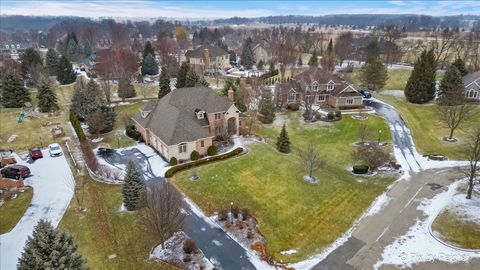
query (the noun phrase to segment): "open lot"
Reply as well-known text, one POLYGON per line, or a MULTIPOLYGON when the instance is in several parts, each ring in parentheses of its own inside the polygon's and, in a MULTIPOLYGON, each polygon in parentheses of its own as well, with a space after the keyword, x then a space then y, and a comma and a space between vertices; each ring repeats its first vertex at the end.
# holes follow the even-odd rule
POLYGON ((449 135, 449 129, 439 120, 437 104, 415 104, 407 102, 406 98, 379 93, 375 97, 395 107, 401 114, 411 131, 417 150, 422 154, 432 154, 437 153, 445 155, 452 160, 459 160, 466 159, 465 145, 469 130, 474 127, 480 125, 480 107, 476 107, 472 118, 465 122, 460 128, 455 131, 454 135, 459 141, 456 143, 449 143, 442 140, 442 137, 449 135))
MULTIPOLYGON (((173 182, 190 197, 206 212, 210 215, 221 209, 228 209, 230 202, 240 207, 249 207, 257 219, 261 231, 267 239, 267 250, 277 261, 292 262, 304 259, 316 252, 320 251, 348 230, 354 222, 378 195, 382 193, 394 177, 354 177, 347 170, 350 160, 350 154, 354 147, 351 143, 358 140, 356 136, 360 123, 346 115, 342 121, 331 124, 320 123, 306 124, 300 123, 298 111, 279 115, 287 124, 289 135, 293 145, 293 153, 287 155, 278 153, 272 146, 280 131, 280 126, 269 126, 257 125, 254 129, 257 134, 266 137, 268 144, 257 143, 247 146, 251 149, 248 155, 222 162, 200 167, 194 169, 200 179, 194 182, 187 179, 193 171, 186 171, 176 175, 173 182), (316 185, 303 181, 304 169, 299 164, 296 152, 298 148, 306 145, 309 141, 313 141, 327 161, 327 166, 314 175, 321 180, 316 185), (281 255, 281 251, 295 249, 297 253, 281 255)), ((384 130, 383 134, 389 134, 387 126, 381 118, 370 116, 369 123, 372 128, 384 130)), ((391 139, 385 136, 384 140, 391 139)))

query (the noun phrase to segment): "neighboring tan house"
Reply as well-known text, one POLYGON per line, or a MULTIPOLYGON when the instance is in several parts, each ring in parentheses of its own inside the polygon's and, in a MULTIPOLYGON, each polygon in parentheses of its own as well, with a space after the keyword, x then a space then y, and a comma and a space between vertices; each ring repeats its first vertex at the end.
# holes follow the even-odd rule
POLYGON ((6 42, 1 45, 0 49, 1 53, 1 60, 11 59, 16 61, 20 60, 20 58, 25 50, 30 47, 27 44, 18 42, 6 42))
POLYGON ((304 103, 305 98, 313 99, 314 103, 321 106, 328 106, 340 109, 358 108, 363 106, 363 95, 356 90, 354 86, 348 83, 341 77, 319 68, 311 68, 295 76, 290 80, 285 82, 277 83, 275 87, 275 102, 277 107, 290 108, 297 108, 304 103))
POLYGON ((468 100, 473 101, 480 101, 480 71, 478 71, 464 76, 463 81, 465 88, 465 96, 468 100))
POLYGON ((174 90, 162 98, 158 100, 147 103, 141 108, 141 113, 133 118, 136 128, 142 135, 146 144, 150 145, 156 149, 167 161, 174 157, 178 160, 186 160, 190 159, 190 154, 195 150, 201 155, 207 154, 208 147, 212 145, 215 138, 224 134, 235 135, 239 135, 239 127, 240 113, 233 103, 233 90, 228 90, 228 97, 218 95, 212 90, 206 87, 191 87, 187 88, 181 88, 174 90))
POLYGON ((214 72, 219 69, 224 70, 230 66, 229 61, 230 54, 224 50, 220 48, 209 45, 202 45, 193 50, 188 50, 185 54, 186 60, 195 71, 200 74, 204 74, 206 72, 214 72))
POLYGON ((268 62, 269 63, 273 56, 272 51, 272 50, 268 44, 264 42, 260 43, 257 44, 257 45, 253 47, 253 49, 255 60, 258 63, 261 59, 265 64, 266 67, 268 62))

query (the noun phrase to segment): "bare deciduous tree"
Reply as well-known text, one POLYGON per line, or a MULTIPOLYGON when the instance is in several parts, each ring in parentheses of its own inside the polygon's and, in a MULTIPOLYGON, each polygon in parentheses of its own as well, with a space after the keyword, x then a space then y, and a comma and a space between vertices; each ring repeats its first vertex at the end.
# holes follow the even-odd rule
POLYGON ((376 170, 379 167, 387 162, 390 156, 382 150, 380 146, 375 144, 371 144, 373 145, 359 147, 356 151, 353 152, 352 156, 355 162, 361 161, 365 165, 369 166, 369 170, 372 171, 376 170))
MULTIPOLYGON (((360 139, 361 139, 361 142, 364 143, 366 139, 367 138, 371 136, 371 130, 369 128, 367 121, 362 121, 358 134, 360 139)), ((362 117, 361 113, 360 112, 359 117, 362 117)))
POLYGON ((143 226, 150 235, 162 243, 162 248, 165 248, 164 242, 176 232, 182 229, 185 223, 185 215, 182 210, 183 204, 183 199, 181 194, 170 184, 167 182, 160 185, 154 185, 149 188, 145 197, 144 207, 139 210, 140 219, 143 226))
POLYGON ((302 149, 299 151, 299 155, 301 162, 303 165, 310 178, 313 178, 313 173, 326 165, 326 161, 322 158, 321 154, 316 149, 314 144, 310 142, 305 149, 302 149))
POLYGON ((439 110, 440 118, 450 130, 449 140, 452 140, 454 132, 460 125, 462 123, 468 119, 471 115, 473 111, 473 106, 467 103, 463 104, 446 106, 447 105, 439 106, 439 110))
POLYGON ((478 183, 477 177, 479 177, 480 171, 480 128, 476 128, 472 133, 469 144, 467 148, 468 155, 469 165, 465 173, 468 179, 468 186, 466 198, 471 200, 474 185, 478 183))

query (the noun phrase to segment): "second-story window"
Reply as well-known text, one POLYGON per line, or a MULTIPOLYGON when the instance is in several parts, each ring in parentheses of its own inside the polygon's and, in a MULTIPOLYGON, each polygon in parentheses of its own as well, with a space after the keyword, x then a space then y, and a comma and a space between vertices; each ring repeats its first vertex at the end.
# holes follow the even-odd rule
POLYGON ((327 90, 330 91, 334 89, 334 83, 330 82, 327 84, 327 90))
POLYGON ((204 147, 204 141, 202 139, 200 142, 200 147, 204 147))
POLYGON ((215 120, 217 120, 221 119, 221 113, 215 113, 215 120))

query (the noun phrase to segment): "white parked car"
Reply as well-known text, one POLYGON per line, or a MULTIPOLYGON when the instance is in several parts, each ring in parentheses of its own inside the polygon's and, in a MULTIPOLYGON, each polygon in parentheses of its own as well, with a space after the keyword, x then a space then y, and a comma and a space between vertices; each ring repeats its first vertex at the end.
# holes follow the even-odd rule
POLYGON ((63 154, 62 149, 59 144, 55 143, 49 145, 49 152, 51 157, 58 156, 59 156, 63 154))

